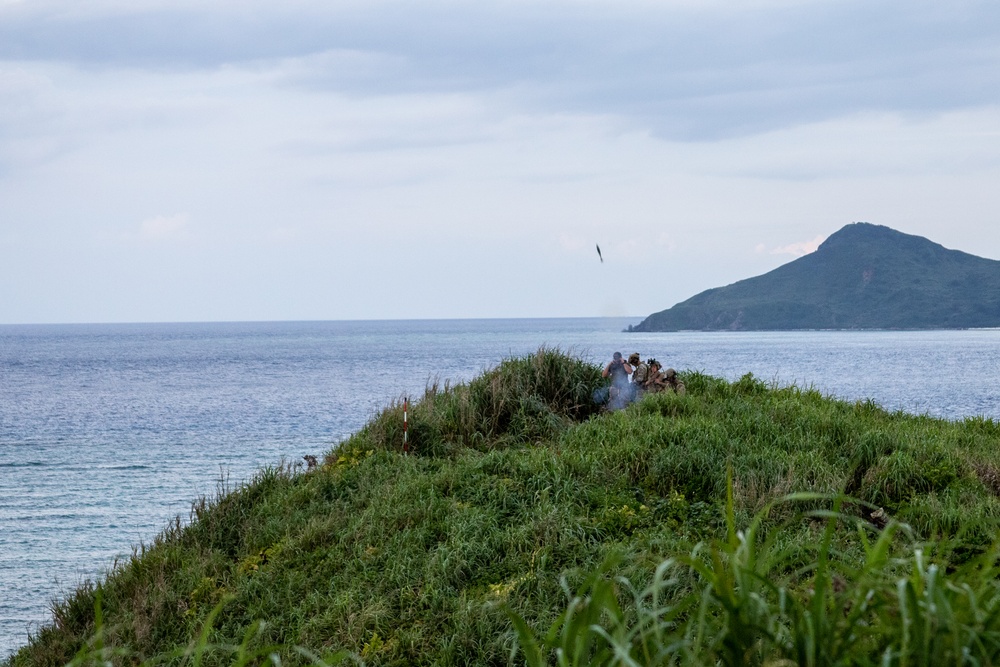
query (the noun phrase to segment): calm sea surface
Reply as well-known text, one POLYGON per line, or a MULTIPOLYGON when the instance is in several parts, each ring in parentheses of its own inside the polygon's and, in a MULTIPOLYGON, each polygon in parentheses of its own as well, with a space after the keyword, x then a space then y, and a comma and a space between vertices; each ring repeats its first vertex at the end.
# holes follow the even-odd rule
POLYGON ((764 380, 810 387, 847 399, 873 398, 887 408, 957 419, 980 414, 1000 420, 1000 330, 908 332, 698 333, 624 334, 620 330, 639 319, 592 319, 16 326, 0 326, 0 659, 18 647, 49 617, 48 606, 84 580, 100 576, 116 556, 129 555, 132 545, 152 539, 173 516, 187 517, 192 499, 214 492, 221 478, 242 481, 260 467, 324 452, 362 426, 382 405, 403 394, 418 395, 430 379, 465 381, 507 356, 532 352, 542 345, 554 346, 602 363, 616 350, 654 356, 677 369, 693 369, 732 379, 749 372, 764 380))

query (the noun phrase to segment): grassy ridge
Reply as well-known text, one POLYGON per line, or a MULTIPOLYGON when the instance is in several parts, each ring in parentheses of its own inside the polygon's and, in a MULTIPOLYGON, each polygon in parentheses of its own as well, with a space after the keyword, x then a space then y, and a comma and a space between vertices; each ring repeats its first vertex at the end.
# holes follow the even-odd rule
MULTIPOLYGON (((758 536, 778 555, 766 576, 802 596, 815 584, 813 570, 826 539, 830 575, 851 579, 870 558, 870 548, 849 522, 828 525, 817 518, 798 520, 799 514, 831 507, 827 499, 843 491, 857 499, 841 512, 866 526, 875 509, 911 526, 915 537, 889 531, 880 573, 887 581, 918 539, 937 545, 927 554, 956 568, 990 549, 1000 526, 1000 426, 987 419, 956 423, 886 412, 872 403, 845 403, 799 388, 772 388, 748 375, 735 383, 686 372, 687 395, 654 395, 623 412, 598 415, 590 397, 601 382, 599 369, 556 351, 542 350, 532 356, 507 361, 468 384, 430 388, 411 408, 410 435, 415 455, 402 455, 402 405, 391 405, 311 472, 281 468, 264 470, 251 483, 195 505, 190 525, 175 524, 94 586, 86 586, 55 609, 54 621, 9 661, 11 666, 66 664, 96 635, 123 665, 157 659, 180 664, 184 649, 204 630, 207 644, 239 646, 253 656, 277 649, 288 665, 313 661, 290 647, 301 646, 320 652, 346 649, 371 664, 507 664, 518 643, 509 612, 534 633, 565 620, 566 590, 596 590, 595 571, 625 577, 642 591, 663 559, 690 554, 700 541, 718 539, 735 554, 740 545, 732 528, 751 526, 761 516, 750 549, 758 536), (813 494, 795 503, 774 503, 792 492, 813 494)), ((699 585, 698 569, 688 569, 671 594, 678 603, 699 585)), ((200 664, 232 664, 232 653, 201 655, 200 664)))

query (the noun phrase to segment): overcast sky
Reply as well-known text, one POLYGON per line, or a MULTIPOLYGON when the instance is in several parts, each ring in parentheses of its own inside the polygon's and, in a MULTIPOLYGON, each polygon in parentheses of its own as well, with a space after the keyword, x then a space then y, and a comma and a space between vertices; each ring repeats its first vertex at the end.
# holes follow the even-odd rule
POLYGON ((739 0, 354 1, 192 2, 0 0, 0 323, 647 315, 707 289, 763 273, 809 251, 831 233, 856 220, 881 224, 985 257, 1000 260, 1000 2, 954 0, 739 0))

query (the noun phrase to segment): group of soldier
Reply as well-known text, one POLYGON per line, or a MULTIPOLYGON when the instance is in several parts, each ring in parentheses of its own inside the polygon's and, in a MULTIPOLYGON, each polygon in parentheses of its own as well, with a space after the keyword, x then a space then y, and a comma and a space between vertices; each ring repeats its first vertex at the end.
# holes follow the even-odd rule
POLYGON ((626 361, 619 352, 615 352, 612 361, 603 369, 602 376, 611 380, 606 402, 608 408, 613 410, 622 408, 632 402, 640 399, 644 393, 652 393, 668 391, 680 394, 685 393, 685 387, 673 368, 662 369, 662 365, 654 357, 643 362, 639 353, 632 353, 626 361))

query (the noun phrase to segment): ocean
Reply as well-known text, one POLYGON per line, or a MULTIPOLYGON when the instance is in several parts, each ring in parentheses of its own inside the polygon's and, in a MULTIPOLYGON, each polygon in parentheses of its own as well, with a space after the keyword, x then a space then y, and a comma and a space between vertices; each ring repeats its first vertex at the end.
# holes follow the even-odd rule
POLYGON ((851 400, 872 399, 887 408, 957 420, 976 415, 1000 420, 1000 330, 897 332, 621 333, 641 318, 563 319, 0 326, 0 659, 19 647, 50 618, 49 606, 87 579, 95 579, 135 545, 149 541, 177 515, 186 521, 192 501, 250 478, 262 466, 301 461, 305 454, 322 455, 356 430, 389 401, 407 395, 418 398, 429 381, 464 382, 507 357, 553 346, 602 364, 616 351, 654 356, 669 366, 735 379, 749 372, 768 382, 813 387, 828 395, 851 400))

